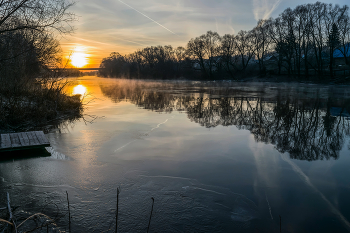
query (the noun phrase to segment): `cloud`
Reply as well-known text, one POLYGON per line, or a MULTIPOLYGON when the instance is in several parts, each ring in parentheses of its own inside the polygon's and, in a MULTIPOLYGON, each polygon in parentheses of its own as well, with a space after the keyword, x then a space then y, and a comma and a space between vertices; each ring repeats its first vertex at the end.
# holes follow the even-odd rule
POLYGON ((68 54, 76 45, 80 45, 88 47, 88 53, 91 54, 90 61, 98 66, 101 59, 107 56, 112 52, 118 52, 122 54, 127 54, 148 46, 165 45, 171 45, 174 47, 186 45, 190 39, 205 33, 209 30, 217 30, 219 34, 233 33, 241 29, 247 30, 251 28, 256 24, 252 10, 251 2, 244 0, 176 0, 172 1, 156 0, 117 0, 86 0, 78 2, 70 10, 80 16, 79 22, 74 23, 76 30, 73 35, 67 35, 61 39, 62 50, 68 54), (177 37, 172 33, 176 33, 177 37))
MULTIPOLYGON (((90 40, 77 37, 72 36, 72 38, 76 38, 75 39, 84 41, 98 44, 113 46, 113 44, 109 43, 105 43, 94 40, 90 40)), ((119 40, 127 42, 134 44, 141 45, 141 46, 145 46, 147 45, 143 44, 133 41, 120 38, 117 38, 117 40, 119 40)))
POLYGON ((132 9, 145 17, 157 24, 168 31, 175 35, 177 35, 177 34, 164 26, 158 22, 154 20, 148 16, 139 11, 131 6, 120 0, 118 1, 120 2, 132 9))
POLYGON ((277 8, 282 1, 283 0, 253 0, 253 10, 254 16, 257 21, 260 19, 268 19, 271 15, 273 11, 277 8))
POLYGON ((159 12, 172 13, 170 14, 177 13, 191 13, 195 12, 195 9, 190 7, 186 7, 181 4, 179 4, 179 2, 176 4, 170 2, 168 3, 167 1, 167 4, 163 3, 157 3, 154 5, 146 6, 144 9, 144 11, 150 12, 154 12, 159 13, 159 12))

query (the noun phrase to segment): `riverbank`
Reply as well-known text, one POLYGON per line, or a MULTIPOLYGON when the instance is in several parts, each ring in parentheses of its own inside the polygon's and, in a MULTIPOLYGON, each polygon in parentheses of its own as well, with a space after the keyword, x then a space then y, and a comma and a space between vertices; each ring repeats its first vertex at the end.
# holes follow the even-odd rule
POLYGON ((216 77, 212 79, 205 78, 200 75, 194 75, 190 77, 188 76, 184 76, 172 78, 152 78, 148 76, 137 78, 128 78, 124 76, 114 77, 116 76, 104 76, 99 74, 98 77, 103 78, 127 79, 130 80, 145 80, 143 81, 152 80, 157 80, 162 81, 166 80, 169 81, 191 81, 208 82, 212 81, 247 82, 264 82, 287 83, 298 83, 321 84, 329 85, 340 84, 350 84, 350 77, 345 76, 341 76, 332 78, 328 77, 325 77, 321 79, 317 76, 311 76, 307 79, 285 74, 277 75, 279 74, 268 74, 263 76, 257 74, 257 72, 252 73, 254 74, 250 74, 244 75, 245 74, 240 74, 234 79, 227 77, 222 78, 216 77))
POLYGON ((80 117, 82 113, 83 107, 80 95, 69 96, 64 92, 64 88, 68 83, 60 79, 49 79, 47 80, 41 80, 29 81, 22 85, 12 85, 0 87, 0 132, 9 132, 24 131, 36 129, 40 129, 49 124, 59 124, 60 121, 65 120, 73 120, 80 117))
POLYGON ((323 79, 321 80, 317 77, 316 76, 312 76, 307 79, 302 79, 297 77, 293 77, 286 75, 276 75, 270 74, 272 75, 260 76, 253 76, 246 78, 238 80, 238 81, 247 82, 274 82, 278 83, 285 82, 302 83, 319 84, 331 84, 329 85, 338 84, 350 84, 350 77, 336 77, 332 79, 328 78, 323 79))

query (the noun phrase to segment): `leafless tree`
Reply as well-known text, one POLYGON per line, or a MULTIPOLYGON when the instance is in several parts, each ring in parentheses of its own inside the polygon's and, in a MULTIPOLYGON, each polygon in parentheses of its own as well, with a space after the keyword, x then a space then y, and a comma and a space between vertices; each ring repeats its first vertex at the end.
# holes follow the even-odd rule
POLYGON ((184 62, 187 57, 186 49, 184 47, 180 46, 178 47, 174 50, 174 53, 175 59, 177 66, 177 71, 180 71, 182 68, 184 62))
POLYGON ((67 11, 73 4, 72 2, 68 2, 65 0, 2 0, 0 3, 0 34, 11 31, 26 30, 24 29, 35 30, 41 32, 46 32, 50 30, 58 31, 61 33, 70 33, 73 29, 70 23, 76 19, 74 14, 67 11))
POLYGON ((60 50, 58 41, 56 39, 57 33, 60 35, 72 32, 73 28, 70 23, 76 19, 73 13, 68 12, 68 8, 74 3, 64 0, 2 0, 0 3, 0 47, 2 51, 0 55, 0 66, 1 78, 9 80, 14 78, 14 76, 27 77, 30 73, 26 67, 32 67, 31 70, 36 70, 44 68, 49 68, 55 65, 59 62, 59 55, 60 50), (21 70, 22 74, 17 73, 21 70))
POLYGON ((258 59, 260 74, 265 74, 265 69, 264 62, 265 56, 271 49, 271 41, 272 41, 269 34, 269 27, 271 27, 272 21, 271 19, 267 20, 259 20, 257 26, 251 31, 253 44, 254 44, 254 48, 255 52, 254 53, 257 59, 258 59))
POLYGON ((223 67, 225 71, 229 74, 231 78, 236 79, 235 72, 239 71, 238 70, 237 64, 239 59, 236 41, 236 37, 233 35, 227 34, 222 37, 220 51, 220 55, 223 62, 223 67))
POLYGON ((225 35, 221 38, 218 33, 210 31, 189 41, 186 48, 174 49, 170 46, 154 46, 142 49, 128 56, 138 71, 138 76, 148 74, 150 76, 168 71, 178 72, 185 66, 191 67, 202 72, 202 77, 213 79, 215 77, 224 78, 228 77, 236 79, 238 73, 246 73, 247 70, 255 72, 259 66, 260 74, 264 74, 266 67, 265 62, 266 56, 272 54, 277 57, 276 68, 279 74, 287 74, 291 77, 304 77, 309 78, 311 74, 317 76, 321 79, 326 76, 333 76, 334 70, 334 51, 339 50, 343 55, 346 64, 350 64, 350 25, 349 7, 315 2, 317 3, 300 5, 293 9, 287 8, 276 19, 259 20, 256 27, 249 31, 241 31, 236 35, 225 35), (191 62, 193 66, 187 65, 191 62))
POLYGON ((242 67, 241 68, 244 72, 248 66, 249 63, 253 57, 255 53, 254 44, 253 37, 254 39, 252 32, 243 31, 243 30, 237 34, 235 39, 236 43, 237 52, 239 57, 240 57, 242 67))
POLYGON ((193 59, 197 60, 199 64, 201 69, 206 76, 210 78, 214 78, 214 73, 217 67, 219 53, 220 43, 221 38, 218 33, 210 31, 206 33, 188 42, 187 49, 188 53, 193 59))

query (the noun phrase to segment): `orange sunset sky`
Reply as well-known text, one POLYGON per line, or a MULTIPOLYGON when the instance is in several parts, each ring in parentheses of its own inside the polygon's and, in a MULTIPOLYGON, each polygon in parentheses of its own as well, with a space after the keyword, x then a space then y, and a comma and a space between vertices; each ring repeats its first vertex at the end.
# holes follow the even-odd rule
MULTIPOLYGON (((209 30, 216 31, 221 35, 236 33, 240 30, 250 30, 255 26, 258 19, 278 16, 287 7, 293 8, 298 5, 305 4, 305 0, 295 0, 291 1, 281 0, 158 0, 81 0, 69 9, 78 16, 78 20, 71 25, 77 30, 72 34, 59 38, 65 59, 71 54, 71 59, 74 66, 94 68, 99 67, 101 60, 112 52, 118 52, 124 55, 144 47, 160 45, 185 46, 190 39, 199 36, 209 30)), ((345 5, 348 0, 331 0, 333 4, 345 5)), ((317 2, 313 0, 309 3, 317 2)))

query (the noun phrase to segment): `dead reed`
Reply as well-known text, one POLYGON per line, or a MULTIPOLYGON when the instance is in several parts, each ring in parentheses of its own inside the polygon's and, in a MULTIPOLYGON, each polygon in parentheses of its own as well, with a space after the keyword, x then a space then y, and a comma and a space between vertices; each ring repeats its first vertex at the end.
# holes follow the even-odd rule
POLYGON ((61 119, 70 119, 80 117, 83 110, 83 105, 79 95, 73 96, 68 96, 64 91, 64 87, 69 83, 61 78, 49 77, 45 77, 45 78, 22 80, 17 83, 8 82, 4 85, 0 85, 0 131, 14 131, 30 129, 35 127, 44 125, 50 122, 61 119))
MULTIPOLYGON (((25 232, 23 233, 36 232, 72 232, 71 221, 72 216, 71 215, 69 196, 66 190, 67 202, 67 211, 60 211, 58 205, 55 204, 57 208, 57 213, 54 218, 42 213, 45 209, 50 203, 45 206, 40 213, 36 213, 24 218, 19 223, 19 219, 16 218, 14 212, 13 212, 15 208, 11 207, 10 196, 7 192, 7 207, 0 208, 0 210, 7 210, 7 216, 3 217, 7 219, 0 218, 0 232, 2 233, 25 232), (63 227, 59 227, 56 222, 68 215, 68 231, 63 227)), ((118 219, 120 187, 117 187, 117 200, 115 218, 115 232, 117 233, 118 227, 118 219)), ((149 232, 154 205, 154 199, 152 196, 152 204, 150 216, 148 225, 147 229, 147 233, 149 232)), ((108 230, 104 232, 110 232, 114 230, 110 226, 108 230)))

